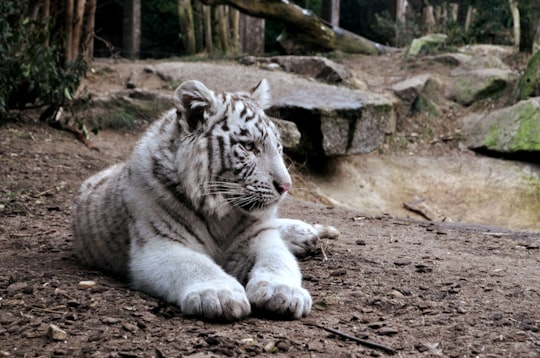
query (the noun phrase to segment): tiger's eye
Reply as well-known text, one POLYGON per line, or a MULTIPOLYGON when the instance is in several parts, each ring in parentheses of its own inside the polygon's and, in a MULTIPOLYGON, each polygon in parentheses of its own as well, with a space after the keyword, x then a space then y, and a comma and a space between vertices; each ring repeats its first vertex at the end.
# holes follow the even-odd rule
POLYGON ((243 146, 245 150, 249 151, 253 151, 255 150, 255 146, 254 142, 246 142, 242 144, 244 145, 243 146))

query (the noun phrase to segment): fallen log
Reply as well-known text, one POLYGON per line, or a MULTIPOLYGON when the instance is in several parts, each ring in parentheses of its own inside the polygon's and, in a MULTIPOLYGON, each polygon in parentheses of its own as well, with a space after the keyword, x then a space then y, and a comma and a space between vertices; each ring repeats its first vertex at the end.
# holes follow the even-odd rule
POLYGON ((311 52, 327 52, 336 50, 351 53, 371 55, 379 55, 389 52, 392 48, 379 44, 361 36, 338 27, 333 27, 312 12, 285 0, 200 0, 207 5, 229 5, 251 16, 281 21, 286 27, 277 40, 287 54, 303 54, 311 52))

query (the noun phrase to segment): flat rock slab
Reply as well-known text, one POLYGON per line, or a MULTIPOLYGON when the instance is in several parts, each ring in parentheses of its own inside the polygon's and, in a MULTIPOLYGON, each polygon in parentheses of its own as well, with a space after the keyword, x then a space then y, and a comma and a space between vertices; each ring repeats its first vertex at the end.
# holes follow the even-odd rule
POLYGON ((167 62, 145 67, 166 81, 179 83, 192 79, 200 80, 208 87, 216 91, 241 91, 255 86, 262 78, 266 78, 269 82, 273 99, 272 114, 287 121, 294 122, 300 131, 301 137, 299 149, 303 154, 319 156, 336 156, 371 152, 384 143, 385 135, 395 131, 395 115, 396 100, 378 94, 329 85, 288 73, 251 68, 245 72, 242 65, 175 62, 167 62))
POLYGON ((345 65, 334 62, 324 57, 316 56, 285 56, 261 57, 247 56, 239 61, 245 65, 254 65, 265 66, 270 70, 272 65, 276 65, 285 71, 313 78, 330 83, 341 83, 353 77, 352 73, 345 65))

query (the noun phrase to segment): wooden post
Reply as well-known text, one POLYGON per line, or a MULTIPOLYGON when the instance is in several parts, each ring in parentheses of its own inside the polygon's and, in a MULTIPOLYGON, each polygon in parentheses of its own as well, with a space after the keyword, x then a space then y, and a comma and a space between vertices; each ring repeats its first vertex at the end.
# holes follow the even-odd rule
POLYGON ((204 32, 205 44, 206 52, 210 54, 214 52, 213 47, 212 26, 212 21, 211 10, 210 6, 204 5, 203 6, 204 32))
POLYGON ((339 27, 340 17, 340 0, 323 0, 321 17, 325 20, 329 22, 332 27, 339 27))
POLYGON ((423 9, 423 21, 426 28, 427 33, 433 33, 435 29, 435 21, 433 11, 433 6, 428 5, 430 6, 425 6, 423 9))
POLYGON ((87 62, 91 61, 93 59, 94 39, 95 16, 97 0, 88 0, 88 8, 86 24, 84 34, 85 32, 85 39, 83 45, 85 49, 85 58, 87 62))
POLYGON ((240 53, 255 55, 264 53, 264 43, 265 19, 253 17, 245 14, 240 14, 239 32, 240 42, 240 53))
POLYGON ((458 21, 459 8, 459 4, 455 3, 451 3, 450 5, 451 11, 450 15, 452 23, 457 23, 458 21))
POLYGON ((80 45, 82 32, 84 12, 85 10, 86 0, 77 0, 77 4, 76 9, 73 26, 72 44, 71 49, 71 59, 74 60, 76 59, 80 52, 80 45))
POLYGON ((510 11, 511 11, 513 23, 513 29, 514 45, 518 50, 520 46, 521 31, 520 26, 520 15, 518 5, 518 1, 516 0, 509 0, 510 11))
POLYGON ((234 8, 230 7, 229 10, 229 28, 230 36, 229 40, 231 45, 229 45, 231 53, 235 54, 239 53, 240 49, 239 37, 240 15, 240 11, 234 8))
POLYGON ((178 0, 177 2, 179 18, 181 35, 182 35, 182 41, 184 45, 185 51, 188 54, 194 54, 196 51, 195 35, 193 15, 191 0, 178 0))
POLYGON ((66 0, 66 13, 65 20, 66 42, 66 60, 70 61, 73 60, 72 54, 73 38, 73 20, 74 4, 74 0, 66 0))
POLYGON ((141 0, 125 0, 124 4, 123 25, 123 52, 125 57, 129 59, 135 59, 139 57, 140 49, 141 21, 141 0))
POLYGON ((470 26, 474 20, 474 15, 475 17, 476 10, 474 7, 470 6, 469 6, 467 10, 466 18, 465 22, 464 29, 466 32, 469 31, 470 26))

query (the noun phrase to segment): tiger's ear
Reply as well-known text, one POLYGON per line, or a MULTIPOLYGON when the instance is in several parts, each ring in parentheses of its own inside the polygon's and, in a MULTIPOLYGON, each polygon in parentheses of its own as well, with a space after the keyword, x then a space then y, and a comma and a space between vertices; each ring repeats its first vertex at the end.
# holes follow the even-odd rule
POLYGON ((216 101, 215 94, 202 83, 195 80, 191 80, 183 83, 177 88, 174 94, 173 99, 178 112, 182 114, 182 120, 185 120, 190 130, 195 130, 198 126, 204 122, 204 112, 213 111, 216 105, 216 101))
POLYGON ((252 99, 256 101, 263 109, 268 109, 271 105, 271 96, 269 87, 268 83, 266 79, 262 79, 251 91, 251 95, 252 99))

